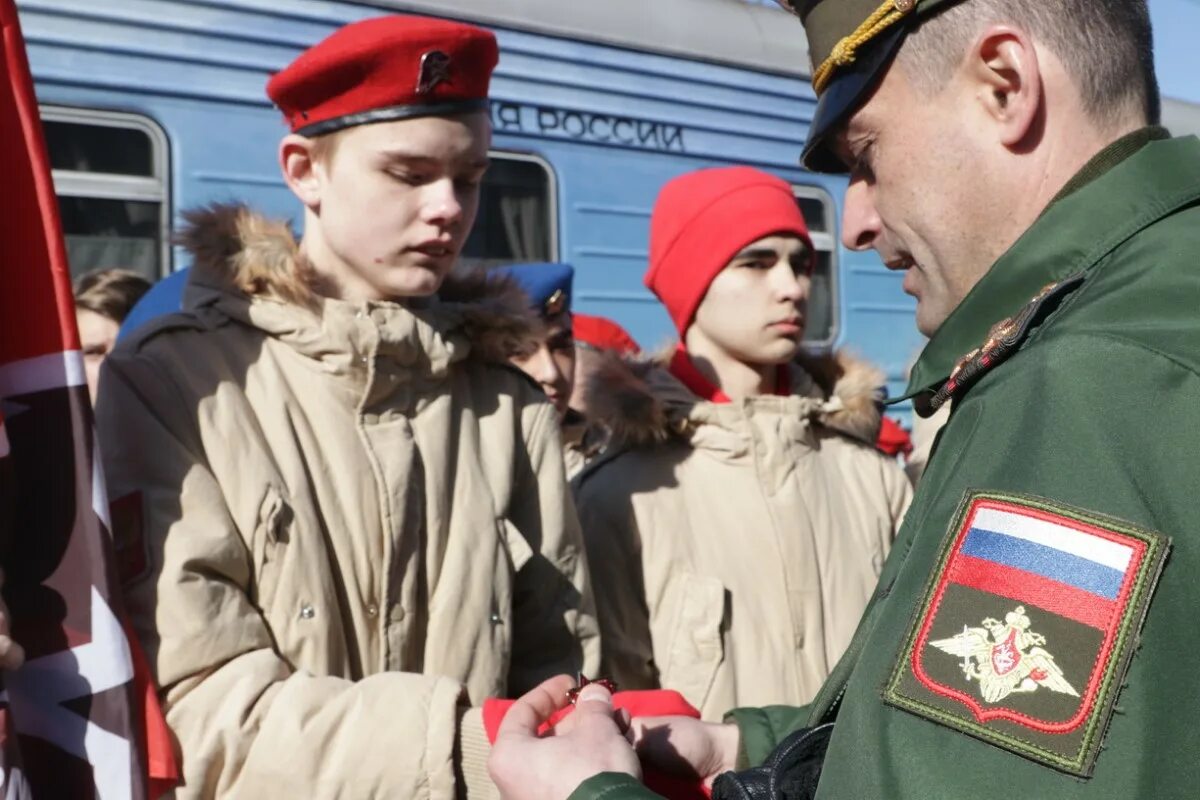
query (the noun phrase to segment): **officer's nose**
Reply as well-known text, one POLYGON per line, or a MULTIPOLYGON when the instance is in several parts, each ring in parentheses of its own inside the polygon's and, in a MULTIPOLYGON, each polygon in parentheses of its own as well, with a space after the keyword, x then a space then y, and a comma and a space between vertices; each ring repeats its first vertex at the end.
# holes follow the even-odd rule
POLYGON ((846 191, 843 212, 842 244, 849 249, 860 251, 870 249, 874 244, 882 229, 882 221, 875 207, 873 197, 873 186, 863 179, 852 179, 846 191))

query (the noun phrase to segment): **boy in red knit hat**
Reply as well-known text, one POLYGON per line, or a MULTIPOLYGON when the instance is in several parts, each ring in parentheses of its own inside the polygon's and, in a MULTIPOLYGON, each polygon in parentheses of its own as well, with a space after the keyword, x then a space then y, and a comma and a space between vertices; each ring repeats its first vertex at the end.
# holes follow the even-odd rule
POLYGON ((677 690, 710 721, 738 706, 809 702, 845 648, 869 597, 911 495, 901 468, 872 448, 878 428, 881 373, 845 357, 809 358, 801 353, 813 251, 801 212, 787 182, 754 168, 706 169, 676 178, 664 187, 652 213, 648 286, 666 307, 680 334, 679 346, 653 360, 618 363, 591 382, 592 413, 612 432, 609 447, 578 479, 576 495, 591 567, 603 642, 603 672, 627 689, 661 687, 677 690))
POLYGON ((488 747, 478 706, 488 697, 517 695, 557 672, 596 674, 599 652, 581 537, 565 484, 556 411, 507 358, 532 344, 538 329, 520 293, 485 279, 448 277, 474 221, 491 141, 486 92, 499 53, 493 34, 467 24, 396 15, 348 25, 304 53, 266 87, 291 129, 278 148, 283 177, 303 208, 304 237, 241 206, 192 211, 184 238, 195 257, 182 310, 140 327, 108 358, 100 385, 98 419, 111 495, 127 513, 114 532, 125 566, 129 607, 155 673, 183 766, 178 797, 419 797, 444 800, 490 790, 482 763, 488 747))

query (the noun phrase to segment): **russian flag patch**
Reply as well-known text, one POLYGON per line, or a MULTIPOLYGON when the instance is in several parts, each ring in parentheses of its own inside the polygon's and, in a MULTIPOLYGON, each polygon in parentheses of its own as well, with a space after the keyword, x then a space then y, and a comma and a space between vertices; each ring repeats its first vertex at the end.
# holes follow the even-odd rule
POLYGON ((917 617, 884 695, 888 703, 1069 773, 1089 776, 1169 547, 1165 536, 1121 521, 1031 497, 977 492, 968 494, 959 509, 917 617))

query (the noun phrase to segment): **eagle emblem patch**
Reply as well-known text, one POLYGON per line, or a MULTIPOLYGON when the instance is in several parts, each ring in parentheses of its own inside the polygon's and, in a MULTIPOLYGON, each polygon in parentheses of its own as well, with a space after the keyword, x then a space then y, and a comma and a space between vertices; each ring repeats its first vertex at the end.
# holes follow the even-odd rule
POLYGON ((1003 622, 995 618, 984 619, 981 627, 967 628, 952 638, 930 641, 931 646, 962 659, 960 666, 967 682, 976 681, 980 695, 986 703, 998 703, 1014 692, 1033 692, 1043 688, 1077 697, 1079 693, 1066 679, 1051 653, 1041 646, 1046 644, 1045 637, 1029 630, 1031 621, 1022 605, 1005 615, 1003 622))
POLYGON ((1071 774, 1089 776, 1170 544, 1162 535, 1113 519, 1031 497, 978 492, 967 495, 955 518, 921 608, 885 692, 886 702, 1071 774))

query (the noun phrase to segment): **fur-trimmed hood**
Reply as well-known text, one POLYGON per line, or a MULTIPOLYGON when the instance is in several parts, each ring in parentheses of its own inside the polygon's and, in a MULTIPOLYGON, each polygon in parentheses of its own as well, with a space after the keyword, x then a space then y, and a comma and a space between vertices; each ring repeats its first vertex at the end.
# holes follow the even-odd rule
POLYGON ((881 424, 885 377, 879 369, 844 352, 824 356, 800 355, 790 366, 793 394, 789 397, 762 397, 722 406, 699 398, 670 373, 669 364, 675 349, 674 345, 653 356, 639 359, 623 359, 609 355, 587 382, 589 405, 594 420, 607 428, 614 446, 638 447, 665 441, 673 436, 694 442, 696 432, 706 426, 726 427, 742 413, 738 408, 744 404, 777 407, 780 413, 804 419, 866 444, 873 445, 881 424))
MULTIPOLYGON (((265 217, 240 204, 214 204, 183 213, 186 223, 177 240, 194 256, 185 309, 202 313, 205 306, 218 306, 220 311, 276 334, 309 339, 330 334, 330 317, 358 314, 354 304, 327 299, 321 289, 321 278, 307 264, 288 222, 265 217)), ((437 295, 403 303, 379 302, 366 305, 396 316, 410 316, 425 322, 431 330, 421 333, 422 345, 431 338, 465 340, 473 357, 500 363, 535 346, 540 323, 517 284, 504 276, 464 268, 447 277, 437 295)), ((331 343, 309 343, 319 348, 331 343)))

